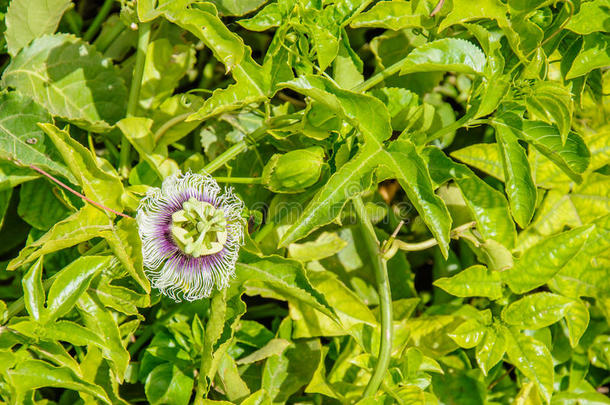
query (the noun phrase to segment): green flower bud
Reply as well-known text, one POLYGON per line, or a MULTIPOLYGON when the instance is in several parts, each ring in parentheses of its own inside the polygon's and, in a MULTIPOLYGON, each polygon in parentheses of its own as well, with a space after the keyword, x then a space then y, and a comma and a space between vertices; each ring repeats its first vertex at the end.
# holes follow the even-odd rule
POLYGON ((285 154, 274 154, 265 167, 262 174, 263 182, 271 191, 278 193, 295 193, 300 192, 314 184, 318 181, 324 162, 324 150, 320 147, 310 147, 310 148, 291 151, 285 154))

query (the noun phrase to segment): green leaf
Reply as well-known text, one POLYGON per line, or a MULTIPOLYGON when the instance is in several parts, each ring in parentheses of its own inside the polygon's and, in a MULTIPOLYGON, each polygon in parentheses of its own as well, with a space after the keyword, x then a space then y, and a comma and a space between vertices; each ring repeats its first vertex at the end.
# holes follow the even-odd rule
POLYGON ((523 228, 527 226, 533 216, 536 204, 537 195, 528 160, 524 150, 518 142, 518 140, 514 133, 506 127, 502 126, 496 126, 496 132, 497 144, 499 148, 504 170, 505 188, 511 207, 512 214, 518 224, 523 228))
POLYGON ((529 295, 518 300, 505 307, 502 313, 502 318, 507 324, 516 326, 522 329, 539 329, 554 324, 564 317, 568 308, 573 303, 572 299, 560 295, 544 292, 529 295))
POLYGON ((11 189, 6 189, 8 190, 4 190, 0 191, 0 230, 2 227, 4 222, 5 216, 10 204, 13 190, 11 189))
POLYGON ((316 229, 337 219, 345 205, 353 197, 361 193, 371 185, 373 172, 378 163, 377 160, 380 154, 380 150, 366 147, 355 156, 337 170, 314 196, 296 222, 284 233, 279 242, 279 246, 285 246, 306 236, 316 229))
POLYGON ((85 292, 94 276, 108 266, 111 258, 107 256, 84 256, 79 258, 58 272, 56 277, 49 290, 47 302, 48 314, 45 316, 47 321, 56 319, 68 313, 76 303, 81 295, 85 292))
POLYGON ((115 285, 111 285, 107 279, 98 278, 93 280, 88 291, 100 301, 103 305, 128 315, 138 315, 138 307, 146 307, 150 305, 150 296, 147 294, 140 294, 126 287, 115 285))
POLYGON ((404 63, 401 68, 400 75, 416 72, 447 71, 462 73, 484 74, 483 73, 486 62, 485 54, 475 45, 465 40, 452 38, 446 38, 427 43, 416 48, 407 56, 404 63))
POLYGON ((38 123, 51 121, 51 117, 46 110, 27 97, 15 92, 0 94, 0 151, 0 159, 17 161, 27 165, 33 164, 51 173, 62 176, 75 183, 75 178, 59 160, 57 152, 54 147, 46 138, 43 131, 38 127, 38 123))
POLYGON ((320 358, 321 345, 319 339, 312 339, 295 343, 290 347, 284 351, 283 355, 276 355, 269 358, 265 363, 262 378, 262 387, 274 402, 285 402, 291 395, 311 381, 313 375, 317 368, 320 358))
POLYGON ((293 243, 288 246, 288 254, 290 258, 304 262, 323 259, 334 255, 346 247, 348 243, 344 240, 336 233, 322 232, 315 241, 311 241, 300 244, 293 243))
POLYGON ((142 243, 138 231, 138 227, 136 221, 130 218, 122 218, 115 227, 111 222, 109 230, 101 234, 106 240, 114 253, 130 276, 140 285, 145 292, 150 293, 150 283, 143 270, 142 243))
MULTIPOLYGON (((33 180, 39 177, 39 174, 28 168, 20 168, 8 162, 0 161, 0 190, 8 190, 13 188, 20 184, 33 180)), ((0 155, 0 159, 5 158, 0 155)), ((65 173, 69 173, 67 169, 65 173)), ((44 137, 41 130, 41 135, 44 137)), ((2 151, 1 147, 0 151, 2 151)))
POLYGON ((460 347, 465 348, 472 348, 476 346, 481 342, 484 337, 486 333, 487 328, 482 325, 478 322, 474 320, 470 319, 463 323, 454 331, 449 334, 449 335, 460 347))
POLYGON ((211 2, 216 6, 218 10, 222 15, 229 16, 241 16, 249 13, 256 10, 262 5, 269 0, 243 0, 239 1, 231 0, 212 0, 211 2))
POLYGON ((549 190, 538 210, 535 218, 530 227, 519 235, 519 249, 523 250, 531 245, 542 236, 547 236, 561 231, 565 226, 576 227, 589 223, 607 213, 610 202, 610 177, 595 172, 586 177, 582 184, 575 186, 571 193, 558 190, 549 190))
POLYGON ((192 69, 196 60, 194 47, 182 38, 182 31, 174 25, 165 24, 161 26, 154 39, 149 44, 147 48, 141 87, 139 97, 140 106, 146 109, 155 109, 167 98, 171 95, 189 69, 192 69))
POLYGON ((456 158, 461 161, 498 179, 504 182, 504 174, 503 167, 500 156, 499 149, 494 143, 480 143, 465 147, 461 149, 451 152, 451 156, 456 158))
POLYGON ((70 137, 70 134, 65 130, 61 130, 51 124, 40 124, 40 126, 51 139, 61 154, 68 167, 77 179, 78 184, 82 187, 85 195, 91 199, 108 207, 117 210, 122 210, 123 205, 121 199, 124 191, 122 183, 113 168, 111 172, 102 169, 103 162, 99 158, 92 155, 92 152, 70 137))
POLYGON ((573 110, 573 105, 572 96, 569 89, 557 82, 541 81, 537 81, 532 87, 528 87, 529 92, 525 98, 525 104, 530 115, 530 118, 543 120, 549 124, 555 124, 558 128, 562 138, 562 142, 566 142, 571 125, 573 110))
POLYGON ((212 94, 205 102, 203 106, 195 113, 188 117, 188 121, 201 120, 205 120, 209 118, 247 105, 261 102, 267 99, 270 95, 272 87, 269 72, 273 66, 269 64, 263 67, 259 66, 252 58, 248 47, 242 63, 234 67, 232 73, 235 83, 228 86, 227 88, 214 90, 212 94))
POLYGON ((271 28, 276 27, 280 25, 284 17, 281 8, 278 3, 273 2, 267 5, 251 18, 239 20, 236 22, 248 30, 258 32, 264 31, 271 28))
POLYGON ((565 312, 565 317, 568 328, 570 344, 573 348, 577 346, 581 338, 585 332, 589 324, 589 320, 590 318, 588 309, 584 302, 579 299, 575 299, 565 312))
POLYGON ((516 262, 513 268, 508 270, 502 274, 505 281, 513 292, 521 294, 543 285, 565 267, 570 261, 581 249, 587 240, 594 228, 593 226, 584 226, 543 239, 542 241, 526 251, 522 255, 516 262))
POLYGON ((524 121, 516 115, 509 113, 497 118, 494 122, 497 128, 501 126, 513 133, 516 137, 529 143, 561 169, 573 180, 580 184, 582 180, 581 174, 587 169, 590 159, 590 153, 582 138, 574 132, 569 132, 565 143, 562 142, 561 135, 556 127, 542 122, 534 121, 524 121))
POLYGON ((499 299, 502 295, 502 285, 500 273, 486 269, 483 265, 474 265, 449 278, 441 278, 435 281, 434 285, 442 289, 455 296, 462 297, 477 297, 475 296, 487 297, 493 300, 499 299))
POLYGON ((18 213, 21 218, 35 228, 46 231, 58 222, 64 219, 72 212, 69 208, 71 202, 62 201, 56 193, 57 190, 61 190, 45 179, 39 179, 23 184, 20 189, 20 198, 18 208, 18 213), (44 211, 44 215, 40 214, 44 211))
POLYGON ((498 326, 495 324, 486 328, 485 335, 481 341, 477 346, 475 354, 477 362, 484 375, 487 375, 490 369, 496 365, 503 357, 506 350, 506 340, 502 331, 498 326))
POLYGON ((515 226, 511 219, 507 201, 503 194, 493 188, 477 176, 465 166, 454 162, 436 147, 428 147, 424 151, 431 177, 435 183, 442 184, 452 178, 456 183, 466 204, 477 224, 477 229, 485 240, 493 239, 510 249, 514 246, 516 235, 515 226))
POLYGON ((553 392, 554 373, 552 356, 545 345, 532 337, 514 331, 507 328, 503 328, 504 334, 507 341, 507 352, 509 360, 518 370, 535 383, 542 397, 547 404, 549 403, 553 392))
POLYGON ((392 132, 389 115, 383 103, 375 97, 357 93, 339 88, 329 80, 320 76, 306 75, 281 85, 298 92, 313 99, 334 111, 342 118, 358 129, 362 133, 365 142, 372 141, 376 144, 389 138, 392 132))
POLYGON ((177 367, 169 363, 164 363, 157 366, 148 376, 146 380, 145 387, 146 397, 151 404, 159 404, 184 405, 188 404, 193 386, 193 378, 185 374, 177 367))
POLYGON ((80 210, 64 220, 59 222, 45 234, 40 238, 34 242, 29 244, 21 250, 18 257, 10 261, 7 268, 9 270, 13 270, 22 265, 30 262, 43 255, 76 245, 99 236, 100 232, 110 229, 108 222, 108 218, 100 209, 87 205, 80 210))
POLYGON ((568 80, 582 76, 590 72, 595 69, 610 66, 610 35, 596 32, 585 36, 582 48, 574 60, 569 71, 567 73, 565 78, 568 80))
POLYGON ((70 369, 66 367, 55 367, 43 361, 31 359, 21 362, 14 368, 7 372, 10 383, 19 394, 23 396, 27 391, 44 387, 53 387, 70 389, 78 392, 82 392, 93 396, 106 404, 112 404, 105 392, 98 386, 82 379, 70 369))
POLYGON ((409 141, 396 140, 392 143, 387 152, 381 156, 381 161, 384 166, 388 167, 399 182, 414 206, 438 242, 443 255, 447 258, 451 226, 452 221, 446 206, 440 197, 436 196, 432 187, 432 183, 425 162, 417 152, 414 145, 409 141))
POLYGON ((249 364, 263 360, 271 356, 277 355, 281 355, 286 348, 291 345, 290 341, 283 339, 271 339, 266 345, 259 349, 253 352, 247 356, 241 358, 235 362, 239 365, 244 364, 249 364))
POLYGON ((260 258, 249 253, 242 252, 240 260, 236 266, 236 276, 246 289, 246 294, 291 301, 295 300, 311 306, 332 318, 336 318, 333 308, 327 303, 325 299, 310 283, 300 263, 295 261, 275 256, 260 258))
POLYGON ((32 318, 38 321, 46 310, 44 306, 46 298, 45 297, 45 291, 42 283, 43 259, 41 256, 30 268, 27 273, 23 276, 22 281, 24 296, 25 307, 32 318))
POLYGON ((78 306, 79 312, 87 328, 88 328, 103 338, 103 346, 101 347, 104 357, 110 360, 115 374, 119 382, 123 382, 126 370, 129 364, 130 356, 123 344, 117 322, 112 313, 106 308, 89 292, 84 292, 78 300, 78 306))
POLYGON ((72 5, 71 0, 12 0, 5 16, 6 30, 5 35, 8 51, 14 57, 19 51, 33 40, 46 34, 50 34, 54 33, 58 26, 62 16, 72 5))
POLYGON ((338 336, 350 334, 362 345, 364 337, 360 331, 361 327, 365 325, 374 327, 377 323, 375 316, 362 300, 332 273, 325 271, 323 272, 310 272, 309 278, 313 287, 322 294, 328 303, 334 310, 340 322, 335 321, 309 305, 294 300, 289 303, 290 316, 293 320, 293 337, 298 338, 324 336, 338 336))
POLYGON ((606 370, 610 370, 610 336, 606 335, 599 335, 601 336, 596 336, 593 342, 588 349, 588 354, 589 360, 593 366, 606 370))
POLYGON ((605 297, 610 286, 610 274, 608 270, 607 262, 610 258, 610 216, 607 215, 595 221, 593 230, 587 239, 581 250, 570 256, 570 260, 566 264, 554 277, 549 284, 551 288, 567 296, 574 297, 586 296, 593 297, 605 297))
POLYGON ((499 22, 503 22, 506 20, 507 6, 498 0, 483 0, 473 4, 467 0, 454 0, 451 12, 446 16, 438 27, 439 33, 448 27, 455 24, 483 18, 494 19, 499 22))
POLYGON ((124 82, 119 76, 114 66, 93 48, 76 37, 63 34, 57 34, 36 39, 13 59, 3 74, 3 85, 15 88, 20 92, 31 97, 53 114, 67 120, 84 129, 95 131, 106 131, 118 120, 125 115, 127 92, 124 82))
POLYGON ((415 3, 411 2, 383 1, 375 4, 365 12, 358 15, 351 20, 350 27, 357 28, 369 27, 382 28, 393 30, 399 30, 407 28, 427 28, 433 23, 433 19, 429 15, 431 11, 424 2, 420 3, 413 9, 415 3))
POLYGON ((608 32, 608 25, 607 18, 601 17, 607 15, 610 4, 609 0, 592 0, 594 1, 585 2, 580 5, 580 10, 572 16, 565 28, 578 34, 585 35, 595 32, 608 32))

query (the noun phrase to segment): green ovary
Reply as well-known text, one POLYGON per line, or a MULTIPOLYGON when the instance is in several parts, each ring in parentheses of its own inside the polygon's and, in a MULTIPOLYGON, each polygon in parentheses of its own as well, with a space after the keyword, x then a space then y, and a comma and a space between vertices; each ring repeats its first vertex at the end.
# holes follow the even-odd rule
POLYGON ((176 212, 172 216, 171 233, 174 240, 184 253, 196 257, 213 254, 222 250, 227 239, 226 220, 223 211, 219 210, 209 203, 198 200, 192 197, 182 204, 182 209, 176 212))

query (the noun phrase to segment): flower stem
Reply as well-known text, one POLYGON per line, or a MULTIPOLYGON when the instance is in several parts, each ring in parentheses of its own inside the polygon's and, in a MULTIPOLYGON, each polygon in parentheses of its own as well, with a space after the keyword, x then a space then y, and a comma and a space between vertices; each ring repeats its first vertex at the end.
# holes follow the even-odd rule
POLYGON ((93 38, 98 31, 101 25, 105 20, 107 16, 111 10, 114 2, 114 0, 105 0, 103 4, 98 13, 94 19, 92 23, 84 34, 83 39, 88 42, 93 38))
MULTIPOLYGON (((143 22, 139 24, 138 37, 138 44, 136 52, 136 59, 133 76, 130 89, 127 108, 127 116, 136 116, 140 90, 147 50, 150 38, 151 22, 143 22)), ((129 160, 130 156, 131 146, 127 138, 123 135, 121 143, 119 171, 124 179, 128 176, 130 169, 130 164, 129 160)))
POLYGON ((367 248, 371 258, 374 269, 380 303, 381 323, 381 334, 380 345, 376 363, 373 374, 366 387, 362 397, 366 397, 374 395, 377 391, 385 375, 391 359, 392 337, 393 333, 392 316, 392 304, 391 293, 387 271, 387 262, 381 255, 379 242, 377 238, 372 224, 368 217, 364 204, 360 196, 353 198, 353 204, 357 215, 367 248))

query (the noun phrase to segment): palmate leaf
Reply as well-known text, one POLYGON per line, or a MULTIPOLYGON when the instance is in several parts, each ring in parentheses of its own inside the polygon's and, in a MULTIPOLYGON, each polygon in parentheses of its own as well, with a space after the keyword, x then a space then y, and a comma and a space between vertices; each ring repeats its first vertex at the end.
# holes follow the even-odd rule
POLYGON ((47 111, 29 98, 16 92, 8 92, 0 95, 0 159, 19 161, 26 165, 33 164, 53 174, 59 175, 75 183, 75 178, 60 160, 57 151, 49 140, 45 138, 44 132, 38 127, 37 123, 47 123, 51 121, 51 117, 47 111))
POLYGON ((71 0, 12 0, 5 16, 6 28, 7 26, 5 35, 8 49, 10 54, 14 56, 25 46, 33 40, 46 34, 50 34, 54 33, 58 26, 62 16, 72 5, 71 0))
POLYGON ((125 115, 127 95, 125 84, 110 61, 106 59, 94 48, 76 37, 64 34, 49 35, 36 39, 14 58, 4 72, 2 78, 4 86, 15 88, 21 93, 29 96, 53 114, 67 120, 84 129, 98 132, 109 130, 111 125, 125 115))
POLYGON ((382 142, 391 136, 390 118, 386 108, 378 99, 338 88, 328 80, 320 77, 304 76, 283 85, 308 96, 331 109, 359 130, 363 137, 364 144, 358 154, 334 174, 323 188, 316 194, 299 219, 282 237, 279 245, 284 246, 305 236, 321 226, 327 224, 336 218, 347 201, 369 186, 371 173, 379 164, 386 168, 381 177, 395 177, 400 183, 426 224, 437 239, 443 253, 447 255, 451 220, 448 211, 441 199, 434 194, 430 177, 423 160, 418 154, 411 142, 402 140, 396 141, 386 150, 382 142))
MULTIPOLYGON (((199 111, 189 117, 190 121, 200 120, 253 103, 259 102, 271 95, 272 84, 268 77, 273 67, 272 61, 261 67, 252 59, 250 48, 244 45, 243 40, 238 36, 230 31, 221 21, 214 6, 209 3, 207 9, 187 9, 185 4, 179 2, 172 4, 171 2, 155 5, 150 1, 138 2, 138 13, 141 20, 148 21, 159 15, 163 15, 170 21, 191 32, 201 40, 213 51, 216 58, 225 64, 226 70, 231 72, 236 83, 224 89, 218 89, 206 101, 199 111)), ((286 80, 287 76, 279 79, 286 80)))

